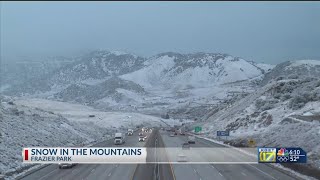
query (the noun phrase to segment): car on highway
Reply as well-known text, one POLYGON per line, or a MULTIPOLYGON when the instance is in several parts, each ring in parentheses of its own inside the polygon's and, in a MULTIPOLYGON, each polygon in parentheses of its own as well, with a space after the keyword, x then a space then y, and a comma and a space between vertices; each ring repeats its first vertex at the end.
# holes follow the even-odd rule
POLYGON ((176 135, 172 133, 171 132, 170 137, 174 137, 176 135))
POLYGON ((181 153, 179 155, 178 153, 178 157, 177 161, 180 162, 187 162, 188 161, 186 155, 185 155, 181 153))
POLYGON ((144 142, 145 141, 145 137, 143 136, 139 136, 139 142, 144 142))
POLYGON ((188 143, 191 144, 195 144, 195 137, 193 136, 189 136, 188 139, 188 143))
POLYGON ((73 163, 59 163, 58 165, 60 170, 61 169, 62 169, 66 167, 67 168, 71 168, 76 165, 73 163))
POLYGON ((186 142, 182 144, 182 149, 190 149, 190 144, 187 142, 186 142))
POLYGON ((132 136, 133 134, 133 130, 132 129, 128 129, 127 134, 128 136, 132 136))
POLYGON ((143 136, 143 133, 141 132, 140 131, 139 136, 143 136))

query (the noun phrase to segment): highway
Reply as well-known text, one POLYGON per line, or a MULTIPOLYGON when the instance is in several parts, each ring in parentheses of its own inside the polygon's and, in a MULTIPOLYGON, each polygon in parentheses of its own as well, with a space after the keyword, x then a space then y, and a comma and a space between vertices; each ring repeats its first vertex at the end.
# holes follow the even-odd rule
MULTIPOLYGON (((162 178, 169 180, 173 179, 173 175, 172 170, 168 164, 162 164, 157 167, 158 165, 154 164, 79 164, 71 168, 59 169, 57 164, 52 164, 36 171, 19 179, 26 180, 69 180, 73 179, 90 180, 97 180, 104 179, 113 180, 150 179, 154 178, 155 169, 157 168, 157 174, 162 178)), ((161 140, 157 141, 160 135, 158 130, 154 130, 152 133, 148 133, 148 139, 144 142, 138 142, 138 132, 134 132, 133 136, 126 136, 126 140, 125 144, 121 145, 114 145, 112 139, 106 141, 95 145, 93 147, 148 147, 162 147, 165 145, 161 140)), ((147 155, 147 160, 151 161, 155 158, 151 152, 151 155, 147 155)))
MULTIPOLYGON (((73 179, 90 180, 103 180, 107 179, 114 180, 127 180, 132 179, 133 174, 137 166, 138 165, 132 164, 78 164, 71 168, 59 169, 57 164, 53 164, 48 166, 26 176, 20 179, 27 180, 69 180, 73 179)), ((145 142, 138 142, 138 132, 134 132, 133 136, 126 136, 126 142, 122 145, 113 145, 113 139, 108 140, 104 142, 95 145, 92 147, 115 147, 113 146, 120 147, 140 147, 145 146, 148 141, 153 139, 149 139, 145 142)))
MULTIPOLYGON (((71 179, 92 180, 108 179, 113 180, 147 180, 155 178, 169 180, 183 180, 187 179, 194 180, 210 180, 214 179, 221 180, 230 180, 234 179, 241 180, 253 180, 257 179, 262 180, 291 180, 295 178, 267 165, 261 164, 179 164, 174 163, 170 164, 80 164, 68 169, 59 169, 57 164, 53 164, 45 167, 25 176, 19 179, 28 180, 33 180, 37 179, 44 180, 67 180, 71 179)), ((133 136, 126 136, 126 143, 119 146, 126 147, 149 147, 148 152, 147 161, 155 162, 154 160, 157 156, 166 157, 165 161, 172 160, 170 153, 158 152, 162 154, 155 155, 154 152, 149 153, 149 149, 154 148, 159 148, 163 147, 170 148, 181 148, 182 143, 187 142, 187 136, 177 135, 173 137, 169 137, 169 132, 155 129, 152 133, 149 133, 148 138, 146 142, 138 142, 138 132, 134 132, 133 136)), ((190 144, 191 148, 202 147, 207 147, 220 149, 226 147, 203 139, 196 138, 196 144, 190 144)), ((221 157, 230 161, 238 161, 247 158, 245 155, 235 155, 220 150, 221 157)), ((113 139, 95 145, 95 147, 114 147, 113 143, 113 139)), ((203 153, 198 155, 205 159, 207 154, 203 153)))
MULTIPOLYGON (((227 180, 231 179, 244 180, 253 180, 257 179, 262 180, 291 180, 295 178, 284 173, 278 170, 263 164, 172 164, 173 169, 175 177, 178 180, 192 179, 193 180, 227 180)), ((168 132, 161 131, 161 136, 164 142, 166 147, 181 147, 182 143, 187 142, 187 136, 183 136, 179 135, 172 137, 170 137, 168 132)), ((226 147, 200 138, 196 138, 196 143, 189 146, 194 147, 206 147, 215 148, 219 150, 226 147)), ((234 161, 239 162, 241 158, 246 158, 244 154, 235 155, 233 154, 220 151, 222 157, 229 161, 234 161)), ((205 159, 206 154, 198 154, 204 156, 205 159)))

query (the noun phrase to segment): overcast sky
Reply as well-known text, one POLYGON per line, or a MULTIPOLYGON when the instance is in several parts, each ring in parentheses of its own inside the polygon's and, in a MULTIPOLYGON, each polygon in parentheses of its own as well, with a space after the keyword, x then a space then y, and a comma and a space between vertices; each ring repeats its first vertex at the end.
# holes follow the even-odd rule
POLYGON ((170 51, 183 53, 196 52, 216 52, 227 53, 250 60, 274 64, 288 60, 303 59, 320 59, 320 2, 1 2, 1 53, 2 57, 61 55, 73 55, 93 49, 103 48, 113 50, 122 50, 144 56, 150 56, 162 52, 170 51))

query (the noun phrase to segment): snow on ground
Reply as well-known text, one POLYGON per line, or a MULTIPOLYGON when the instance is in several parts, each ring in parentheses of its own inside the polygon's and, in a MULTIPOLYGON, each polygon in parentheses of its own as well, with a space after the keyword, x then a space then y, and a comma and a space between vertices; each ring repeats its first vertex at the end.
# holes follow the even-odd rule
POLYGON ((229 73, 227 76, 222 77, 222 79, 220 79, 220 82, 226 83, 249 79, 261 75, 261 71, 260 71, 254 66, 250 64, 246 61, 242 59, 239 59, 239 61, 234 61, 236 62, 231 61, 227 61, 221 59, 217 61, 217 64, 221 64, 225 67, 225 71, 229 73))
POLYGON ((139 103, 143 103, 144 102, 143 97, 143 95, 139 94, 141 93, 138 93, 124 89, 118 88, 117 87, 116 91, 124 95, 125 96, 130 98, 139 103))
POLYGON ((267 72, 274 68, 275 66, 275 65, 260 63, 258 63, 255 65, 262 69, 266 71, 267 72))
POLYGON ((71 122, 59 115, 49 111, 45 111, 38 108, 31 108, 23 105, 7 104, 7 102, 2 102, 0 105, 0 159, 1 157, 0 166, 0 173, 12 172, 18 169, 29 166, 21 163, 22 161, 21 151, 23 147, 42 146, 52 146, 56 147, 63 146, 72 146, 90 143, 95 140, 101 140, 107 138, 109 133, 112 133, 107 129, 103 128, 96 125, 85 122, 71 122))
POLYGON ((44 146, 54 147, 65 146, 79 146, 86 145, 105 140, 111 137, 111 135, 118 131, 124 132, 129 128, 133 128, 137 125, 152 126, 157 126, 169 124, 176 120, 169 119, 164 121, 158 117, 136 113, 108 112, 100 111, 87 106, 62 102, 40 99, 16 98, 11 98, 5 97, 0 104, 0 155, 1 159, 0 164, 0 173, 8 173, 28 166, 22 163, 21 148, 25 147, 44 146), (96 117, 88 117, 93 114, 96 117), (7 102, 14 102, 10 104, 7 102))
POLYGON ((289 66, 287 68, 299 66, 303 65, 310 66, 316 66, 316 65, 320 66, 320 60, 299 60, 295 61, 291 61, 292 64, 289 66))
POLYGON ((84 80, 81 81, 81 83, 88 85, 97 85, 111 78, 109 77, 102 79, 95 79, 91 78, 84 80))
POLYGON ((67 119, 71 121, 80 122, 89 122, 104 128, 116 128, 134 126, 134 127, 141 124, 147 124, 160 125, 161 123, 160 118, 142 114, 136 113, 112 112, 106 112, 100 111, 88 106, 55 101, 40 99, 21 99, 16 101, 17 104, 24 105, 31 107, 39 108, 59 114, 60 114, 67 119), (89 115, 93 115, 96 117, 89 117, 89 115))
POLYGON ((159 85, 162 80, 160 78, 163 72, 170 69, 170 68, 174 66, 174 58, 168 57, 169 56, 164 56, 158 59, 154 59, 157 61, 152 60, 152 59, 145 63, 150 63, 150 65, 146 67, 132 73, 126 74, 119 77, 123 78, 123 79, 132 81, 146 88, 150 88, 150 87, 159 85))
MULTIPOLYGON (((201 123, 204 128, 204 133, 211 138, 216 138, 216 131, 230 129, 230 139, 246 139, 253 138, 256 142, 258 146, 301 147, 310 154, 320 154, 320 119, 310 120, 304 118, 313 117, 315 114, 320 115, 320 101, 309 102, 303 107, 297 110, 295 110, 288 108, 289 100, 285 101, 281 101, 274 107, 270 109, 262 111, 256 108, 255 102, 254 98, 268 100, 271 98, 267 96, 262 96, 258 93, 257 95, 253 94, 243 99, 234 107, 226 108, 220 111, 210 118, 210 121, 201 123)), ((320 157, 309 158, 309 162, 320 168, 320 157)))

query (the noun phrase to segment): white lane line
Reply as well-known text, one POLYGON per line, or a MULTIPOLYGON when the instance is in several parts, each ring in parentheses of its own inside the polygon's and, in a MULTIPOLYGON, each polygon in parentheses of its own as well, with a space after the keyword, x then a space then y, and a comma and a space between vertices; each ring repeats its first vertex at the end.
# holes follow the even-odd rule
MULTIPOLYGON (((248 165, 254 168, 265 175, 275 180, 278 180, 272 176, 271 175, 267 173, 252 165, 248 163, 247 165, 248 165)), ((210 144, 204 143, 202 140, 201 142, 208 145, 210 144)), ((236 157, 236 159, 241 160, 241 159, 236 157)), ((214 143, 213 141, 212 143, 214 143)), ((215 144, 217 144, 216 142, 215 144)), ((243 154, 245 154, 244 152, 243 154)))
POLYGON ((242 175, 247 176, 244 172, 241 172, 242 175))
POLYGON ((59 169, 56 169, 47 174, 41 177, 39 180, 42 179, 47 176, 53 173, 59 169))
POLYGON ((218 171, 219 175, 223 177, 223 175, 219 172, 218 171))
POLYGON ((250 166, 254 168, 265 175, 275 180, 278 180, 272 176, 271 175, 267 173, 252 165, 248 164, 250 166))
POLYGON ((198 172, 194 169, 192 170, 196 173, 198 172))
POLYGON ((111 176, 111 171, 108 175, 108 177, 111 176))
POLYGON ((95 170, 96 169, 92 169, 90 173, 93 173, 95 170))

